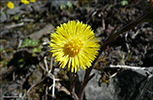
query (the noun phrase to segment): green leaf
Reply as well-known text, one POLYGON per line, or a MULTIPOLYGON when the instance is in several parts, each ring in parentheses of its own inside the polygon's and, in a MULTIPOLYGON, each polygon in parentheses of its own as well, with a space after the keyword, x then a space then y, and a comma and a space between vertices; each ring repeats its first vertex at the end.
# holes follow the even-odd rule
POLYGON ((25 60, 21 59, 17 61, 19 62, 19 63, 24 61, 25 60))
POLYGON ((22 64, 18 66, 20 67, 21 68, 25 65, 22 64))
POLYGON ((32 46, 37 46, 39 42, 40 41, 34 41, 31 39, 26 38, 23 42, 21 46, 21 47, 32 46))
POLYGON ((67 7, 64 5, 60 5, 60 9, 62 10, 67 7))
POLYGON ((69 1, 68 0, 67 5, 70 9, 72 7, 72 3, 69 1))
POLYGON ((33 48, 33 50, 31 51, 36 52, 41 52, 41 48, 39 47, 37 48, 33 48))
POLYGON ((10 62, 8 61, 6 61, 5 64, 6 65, 10 62))
POLYGON ((21 15, 19 14, 17 15, 16 15, 12 18, 15 20, 19 20, 19 19, 21 15))
POLYGON ((128 1, 126 0, 122 0, 121 3, 122 6, 128 5, 128 1))
POLYGON ((113 7, 113 4, 111 4, 110 3, 109 8, 113 7))
POLYGON ((133 53, 132 51, 126 60, 130 60, 133 53))
POLYGON ((0 51, 1 53, 4 49, 4 47, 0 47, 0 51))

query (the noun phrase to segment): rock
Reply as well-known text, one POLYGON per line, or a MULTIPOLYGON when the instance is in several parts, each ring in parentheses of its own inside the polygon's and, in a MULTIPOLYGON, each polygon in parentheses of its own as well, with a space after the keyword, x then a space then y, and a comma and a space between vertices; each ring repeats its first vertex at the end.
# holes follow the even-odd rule
MULTIPOLYGON (((85 89, 85 98, 88 100, 153 100, 152 97, 153 99, 153 75, 150 73, 150 74, 149 78, 147 72, 153 72, 153 68, 147 68, 144 70, 128 70, 130 69, 120 71, 112 78, 110 78, 108 87, 106 83, 102 83, 99 87, 98 81, 101 77, 97 70, 93 69, 91 73, 95 73, 95 76, 90 80, 85 89)), ((83 80, 84 74, 85 72, 81 70, 82 71, 78 72, 79 80, 83 80)))
MULTIPOLYGON (((91 74, 95 73, 95 76, 90 80, 85 88, 85 97, 87 100, 91 99, 92 100, 99 100, 97 99, 102 100, 114 100, 114 95, 111 94, 115 92, 115 91, 113 86, 111 85, 110 84, 107 88, 107 83, 100 84, 102 85, 100 87, 98 82, 101 77, 100 73, 99 75, 98 72, 98 71, 94 69, 93 69, 91 73, 91 74)), ((82 69, 79 73, 78 71, 79 80, 83 80, 84 76, 84 72, 85 73, 82 69)))
POLYGON ((51 24, 47 24, 44 28, 36 32, 34 32, 34 33, 29 35, 29 37, 35 41, 39 39, 40 38, 42 38, 40 37, 46 34, 48 34, 54 31, 54 26, 51 24))
POLYGON ((5 13, 3 12, 1 12, 0 17, 0 23, 2 23, 7 20, 7 17, 5 13))
POLYGON ((0 96, 1 100, 4 100, 9 98, 9 99, 13 98, 17 98, 19 93, 22 92, 20 90, 22 89, 21 85, 16 83, 17 82, 7 82, 9 83, 1 84, 1 87, 0 87, 3 91, 0 96))
POLYGON ((37 69, 33 72, 32 71, 32 75, 30 76, 28 81, 30 85, 36 84, 38 82, 42 80, 42 75, 41 70, 37 69))
POLYGON ((25 12, 21 10, 20 6, 16 6, 16 7, 13 8, 15 9, 7 9, 6 13, 9 15, 12 15, 21 14, 25 12))
POLYGON ((55 0, 48 0, 51 1, 53 6, 66 5, 68 1, 69 2, 72 0, 59 0, 61 1, 57 0, 59 1, 55 0))

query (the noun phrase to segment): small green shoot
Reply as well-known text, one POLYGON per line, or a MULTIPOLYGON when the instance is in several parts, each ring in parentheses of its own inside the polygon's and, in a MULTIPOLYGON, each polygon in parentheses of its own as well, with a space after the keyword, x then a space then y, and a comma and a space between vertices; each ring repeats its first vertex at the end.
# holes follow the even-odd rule
POLYGON ((128 5, 128 1, 126 0, 122 0, 121 3, 122 6, 124 6, 128 5))
POLYGON ((23 42, 21 46, 21 47, 32 46, 37 46, 39 41, 34 41, 31 39, 26 38, 23 42))

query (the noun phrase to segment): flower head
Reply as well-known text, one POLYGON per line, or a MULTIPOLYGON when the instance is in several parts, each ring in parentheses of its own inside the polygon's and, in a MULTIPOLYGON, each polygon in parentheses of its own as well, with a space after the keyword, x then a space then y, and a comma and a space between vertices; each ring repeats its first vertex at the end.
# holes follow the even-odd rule
POLYGON ((31 3, 27 0, 19 0, 22 1, 20 2, 24 4, 28 4, 31 3))
POLYGON ((35 2, 37 0, 30 0, 30 2, 35 2))
POLYGON ((14 3, 10 1, 7 3, 7 7, 10 9, 13 9, 14 7, 14 3))
POLYGON ((56 28, 56 33, 51 33, 51 41, 49 47, 51 47, 51 52, 53 53, 53 57, 55 57, 55 61, 58 62, 59 62, 61 68, 65 68, 63 67, 67 66, 69 71, 71 68, 71 72, 76 72, 78 68, 78 70, 80 70, 79 66, 84 70, 90 67, 92 62, 95 58, 98 53, 99 47, 100 46, 94 35, 94 33, 90 26, 81 22, 77 21, 78 22, 72 21, 68 21, 70 22, 62 24, 56 28))

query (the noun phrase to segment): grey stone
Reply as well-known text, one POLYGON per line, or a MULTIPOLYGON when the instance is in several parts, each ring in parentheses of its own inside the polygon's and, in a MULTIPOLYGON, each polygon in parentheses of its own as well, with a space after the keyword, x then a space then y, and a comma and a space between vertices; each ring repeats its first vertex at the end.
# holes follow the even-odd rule
POLYGON ((72 0, 48 0, 52 2, 52 5, 56 6, 63 5, 67 5, 67 2, 70 2, 72 0))
POLYGON ((37 40, 42 36, 46 34, 49 34, 54 31, 54 26, 51 24, 47 24, 44 28, 36 32, 34 32, 34 33, 29 35, 29 37, 35 41, 37 40))
POLYGON ((2 23, 7 20, 7 17, 5 13, 3 12, 1 12, 0 17, 0 23, 2 23))
POLYGON ((6 13, 9 15, 21 14, 25 12, 21 10, 20 7, 21 6, 16 6, 18 7, 14 7, 14 9, 7 9, 6 13))
MULTIPOLYGON (((128 70, 130 69, 120 71, 118 72, 117 73, 114 77, 110 78, 109 83, 109 85, 105 84, 107 83, 98 84, 98 81, 101 77, 97 70, 93 69, 91 73, 95 73, 95 76, 90 80, 85 89, 85 98, 88 100, 153 100, 152 97, 153 99, 153 76, 150 72, 150 76, 149 77, 148 70, 151 72, 151 68, 147 68, 144 70, 128 70)), ((79 79, 80 81, 84 79, 83 78, 85 73, 85 71, 80 70, 82 71, 78 72, 79 79)))

